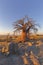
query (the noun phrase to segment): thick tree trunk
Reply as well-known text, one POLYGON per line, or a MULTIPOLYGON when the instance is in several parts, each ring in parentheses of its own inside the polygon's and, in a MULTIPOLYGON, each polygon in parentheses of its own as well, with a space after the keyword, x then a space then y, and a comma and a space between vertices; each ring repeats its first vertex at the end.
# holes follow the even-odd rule
POLYGON ((26 41, 27 41, 28 37, 27 38, 27 33, 24 31, 22 31, 21 38, 23 42, 26 41))

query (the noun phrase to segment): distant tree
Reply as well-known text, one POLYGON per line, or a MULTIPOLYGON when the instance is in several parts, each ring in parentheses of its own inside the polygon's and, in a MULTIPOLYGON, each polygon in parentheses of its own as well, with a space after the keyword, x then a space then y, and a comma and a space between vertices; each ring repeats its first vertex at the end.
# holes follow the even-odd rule
POLYGON ((13 23, 14 29, 14 31, 18 31, 16 30, 20 31, 21 29, 22 35, 21 33, 22 37, 22 41, 25 41, 27 39, 30 32, 33 31, 36 33, 38 30, 37 25, 38 27, 38 24, 34 24, 36 23, 30 18, 27 17, 29 16, 25 16, 25 17, 21 19, 16 21, 16 22, 13 23))

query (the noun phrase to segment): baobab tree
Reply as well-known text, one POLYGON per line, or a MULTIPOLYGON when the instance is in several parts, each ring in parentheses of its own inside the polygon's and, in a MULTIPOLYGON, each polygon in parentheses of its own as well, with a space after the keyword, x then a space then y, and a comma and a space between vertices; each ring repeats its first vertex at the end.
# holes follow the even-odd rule
POLYGON ((35 24, 35 22, 30 18, 27 17, 29 16, 25 16, 25 17, 21 19, 16 21, 16 22, 13 23, 14 29, 14 31, 18 31, 16 30, 20 31, 20 29, 22 33, 21 34, 22 41, 26 41, 26 39, 27 39, 30 32, 33 31, 36 33, 38 31, 37 24, 35 24))

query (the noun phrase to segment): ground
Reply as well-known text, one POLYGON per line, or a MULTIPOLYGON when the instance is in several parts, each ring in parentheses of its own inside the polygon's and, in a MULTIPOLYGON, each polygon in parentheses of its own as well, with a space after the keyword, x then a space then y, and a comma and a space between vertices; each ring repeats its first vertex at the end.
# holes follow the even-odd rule
POLYGON ((23 44, 21 43, 19 44, 19 52, 21 53, 18 55, 17 54, 11 55, 10 56, 6 56, 0 53, 0 65, 26 65, 27 64, 27 65, 43 65, 43 40, 38 40, 36 41, 36 40, 33 41, 32 39, 31 41, 28 42, 26 42, 23 44), (36 45, 35 43, 37 43, 36 45), (29 54, 29 52, 31 53, 29 54), (31 43, 32 43, 32 44, 31 43), (21 46, 21 47, 20 46, 21 46), (31 52, 30 52, 31 51, 31 52))

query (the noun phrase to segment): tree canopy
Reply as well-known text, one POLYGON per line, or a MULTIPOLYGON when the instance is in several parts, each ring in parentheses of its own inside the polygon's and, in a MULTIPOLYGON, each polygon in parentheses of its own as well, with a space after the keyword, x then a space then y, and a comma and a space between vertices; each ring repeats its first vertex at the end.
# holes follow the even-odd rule
POLYGON ((39 26, 39 25, 34 23, 36 22, 31 18, 30 18, 27 16, 25 16, 25 17, 21 19, 16 21, 16 22, 13 23, 14 29, 14 31, 18 31, 16 30, 20 31, 20 29, 23 33, 22 34, 24 33, 27 38, 27 34, 28 34, 32 31, 34 31, 36 33, 38 30, 37 26, 39 26))

